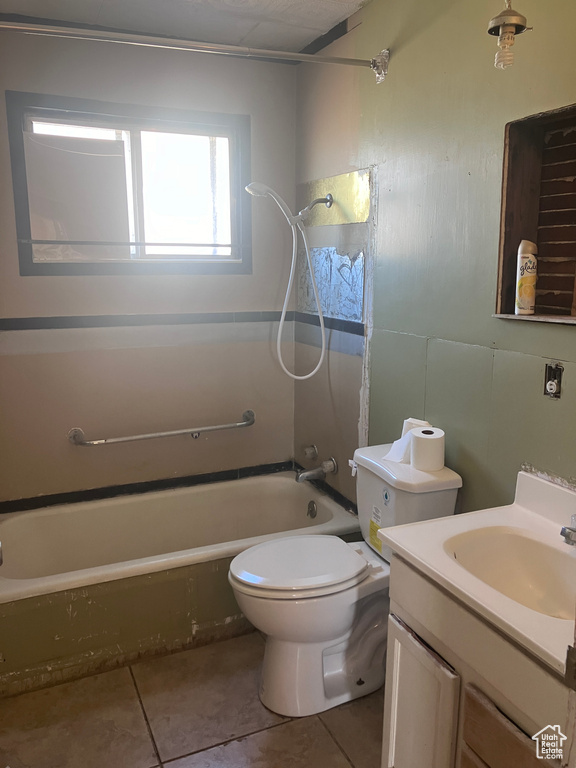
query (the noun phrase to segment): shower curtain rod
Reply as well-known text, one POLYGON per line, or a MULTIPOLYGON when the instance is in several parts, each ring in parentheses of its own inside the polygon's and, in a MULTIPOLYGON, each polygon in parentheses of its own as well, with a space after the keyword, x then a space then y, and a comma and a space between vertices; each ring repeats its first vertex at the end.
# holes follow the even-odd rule
POLYGON ((376 74, 378 83, 383 80, 387 72, 389 51, 385 50, 370 60, 335 57, 270 50, 201 42, 183 39, 132 33, 98 30, 76 27, 62 27, 33 23, 0 21, 0 30, 12 31, 26 34, 115 43, 157 48, 162 48, 250 58, 311 63, 338 64, 371 68, 376 74))

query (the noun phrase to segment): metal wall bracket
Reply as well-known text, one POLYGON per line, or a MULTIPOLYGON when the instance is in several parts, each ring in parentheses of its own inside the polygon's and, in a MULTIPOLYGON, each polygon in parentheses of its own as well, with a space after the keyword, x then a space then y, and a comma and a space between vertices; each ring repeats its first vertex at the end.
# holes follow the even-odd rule
POLYGON ((387 75, 390 56, 390 49, 383 49, 378 55, 371 59, 371 69, 375 72, 377 84, 383 83, 387 75))

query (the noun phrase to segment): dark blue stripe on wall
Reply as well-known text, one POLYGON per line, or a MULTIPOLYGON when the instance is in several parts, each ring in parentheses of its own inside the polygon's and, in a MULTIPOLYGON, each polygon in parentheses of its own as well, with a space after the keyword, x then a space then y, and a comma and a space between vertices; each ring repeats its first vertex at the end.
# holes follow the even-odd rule
POLYGON ((0 514, 34 509, 64 504, 100 500, 126 495, 131 495, 197 485, 235 480, 247 477, 295 470, 295 464, 292 459, 287 461, 241 468, 197 475, 147 481, 76 491, 3 501, 0 502, 0 514))
MULTIPOLYGON (((174 325, 235 323, 250 322, 274 322, 280 320, 281 311, 248 311, 242 312, 193 313, 179 314, 110 315, 9 318, 0 319, 0 331, 79 328, 174 325)), ((357 335, 364 335, 364 327, 362 323, 325 317, 325 324, 327 328, 357 335)), ((287 313, 286 319, 319 326, 318 316, 292 311, 287 313)))
MULTIPOLYGON (((47 495, 35 497, 10 500, 0 502, 0 514, 36 509, 58 505, 100 500, 128 495, 134 495, 157 491, 221 482, 302 469, 301 465, 291 459, 285 461, 211 473, 127 484, 47 495)), ((312 481, 313 484, 332 498, 345 508, 357 514, 356 505, 324 481, 312 481)))
MULTIPOLYGON (((364 336, 364 324, 360 322, 326 317, 324 319, 325 327, 329 329, 336 330, 355 335, 364 336)), ((298 322, 319 326, 320 324, 318 316, 296 311, 294 319, 298 322)))
MULTIPOLYGON (((0 330, 62 329, 69 328, 123 327, 128 326, 206 324, 246 322, 279 321, 281 312, 257 312, 227 312, 205 313, 121 315, 73 316, 47 317, 12 318, 0 319, 0 330)), ((287 314, 287 319, 294 320, 294 312, 287 314)))

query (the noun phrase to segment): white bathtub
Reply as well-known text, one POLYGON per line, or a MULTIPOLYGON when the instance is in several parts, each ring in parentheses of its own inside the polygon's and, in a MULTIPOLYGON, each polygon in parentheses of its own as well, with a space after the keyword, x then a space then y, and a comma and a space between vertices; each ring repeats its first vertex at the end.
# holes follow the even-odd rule
POLYGON ((263 540, 284 536, 310 533, 345 535, 360 531, 356 517, 309 483, 297 484, 291 471, 275 474, 82 503, 77 503, 0 515, 0 541, 2 545, 3 563, 0 567, 0 603, 49 594, 230 557, 263 540), (307 515, 309 501, 314 501, 317 508, 316 518, 307 515))

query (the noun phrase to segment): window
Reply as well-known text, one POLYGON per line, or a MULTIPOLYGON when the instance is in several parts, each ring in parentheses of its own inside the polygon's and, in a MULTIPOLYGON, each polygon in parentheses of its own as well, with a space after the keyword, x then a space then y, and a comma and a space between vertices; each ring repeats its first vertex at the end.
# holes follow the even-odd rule
POLYGON ((251 225, 249 200, 243 191, 250 174, 250 129, 248 116, 166 110, 22 93, 6 92, 21 275, 145 274, 180 273, 215 274, 246 273, 251 271, 251 225))

